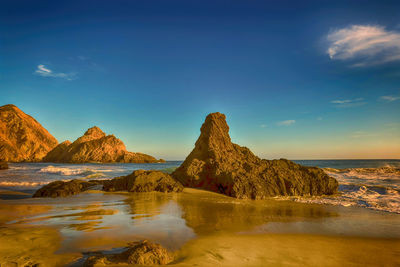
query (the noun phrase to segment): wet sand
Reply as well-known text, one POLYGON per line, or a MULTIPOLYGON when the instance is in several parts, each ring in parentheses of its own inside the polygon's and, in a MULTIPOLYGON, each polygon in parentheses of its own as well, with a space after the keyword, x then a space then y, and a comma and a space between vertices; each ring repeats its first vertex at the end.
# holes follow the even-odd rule
POLYGON ((140 193, 136 194, 91 192, 67 198, 0 200, 0 265, 12 266, 11 262, 22 263, 40 263, 46 266, 65 266, 69 263, 80 266, 85 256, 95 251, 108 251, 124 248, 128 242, 147 239, 161 244, 176 254, 176 261, 171 265, 182 266, 370 266, 382 265, 395 266, 400 264, 400 214, 373 211, 362 208, 352 208, 271 200, 261 201, 239 200, 213 193, 186 188, 183 193, 175 194, 149 193, 140 193))

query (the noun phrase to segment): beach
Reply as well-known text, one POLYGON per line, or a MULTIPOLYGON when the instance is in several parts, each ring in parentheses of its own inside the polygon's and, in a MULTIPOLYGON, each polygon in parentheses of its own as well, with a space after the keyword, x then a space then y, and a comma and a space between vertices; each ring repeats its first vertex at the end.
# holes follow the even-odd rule
MULTIPOLYGON (((202 190, 186 188, 180 193, 135 193, 119 192, 109 193, 93 190, 77 195, 64 198, 30 198, 27 190, 18 192, 15 188, 4 193, 7 197, 0 200, 0 264, 6 266, 40 263, 44 266, 82 266, 86 258, 99 252, 108 253, 124 250, 128 243, 144 239, 160 244, 174 253, 175 259, 170 265, 175 266, 357 266, 395 266, 400 264, 400 214, 363 207, 315 203, 311 201, 295 201, 283 198, 274 198, 263 200, 242 200, 202 190)), ((108 169, 104 166, 100 165, 96 168, 108 169)))

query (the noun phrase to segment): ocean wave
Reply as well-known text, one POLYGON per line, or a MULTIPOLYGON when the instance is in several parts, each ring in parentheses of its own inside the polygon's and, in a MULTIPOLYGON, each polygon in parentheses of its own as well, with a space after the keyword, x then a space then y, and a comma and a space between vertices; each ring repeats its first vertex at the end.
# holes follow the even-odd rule
POLYGON ((347 173, 355 175, 364 174, 391 174, 400 175, 400 168, 388 165, 385 166, 377 168, 350 168, 342 169, 328 168, 324 168, 325 172, 332 173, 347 173))
POLYGON ((65 176, 88 176, 98 174, 100 174, 104 172, 111 172, 115 170, 107 169, 100 169, 98 170, 86 168, 77 168, 61 167, 57 167, 50 165, 39 170, 39 172, 43 173, 47 173, 58 174, 65 176))
POLYGON ((20 166, 9 166, 9 169, 12 170, 25 170, 30 169, 28 167, 20 166))
POLYGON ((16 182, 6 181, 2 181, 4 182, 0 182, 0 186, 9 187, 35 187, 48 184, 50 182, 30 182, 24 181, 16 182))

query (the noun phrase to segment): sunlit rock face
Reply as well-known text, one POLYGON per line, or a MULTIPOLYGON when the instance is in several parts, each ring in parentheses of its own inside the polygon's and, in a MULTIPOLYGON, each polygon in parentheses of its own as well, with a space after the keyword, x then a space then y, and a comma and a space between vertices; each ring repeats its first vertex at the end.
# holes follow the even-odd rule
POLYGON ((47 154, 42 161, 49 162, 76 163, 98 162, 107 163, 115 162, 128 163, 144 163, 165 162, 162 160, 158 160, 152 156, 141 153, 136 153, 127 151, 124 143, 113 135, 107 135, 98 127, 94 126, 86 131, 85 134, 77 139, 72 144, 70 141, 66 141, 60 144, 47 154))
POLYGON ((32 117, 26 114, 14 105, 9 104, 0 107, 0 160, 11 162, 19 162, 23 161, 32 162, 40 161, 50 150, 57 146, 58 142, 43 126, 32 117))
POLYGON ((195 147, 179 168, 171 174, 185 186, 200 188, 239 198, 262 199, 268 197, 280 195, 290 196, 297 195, 314 195, 333 194, 337 192, 338 186, 337 181, 326 174, 320 169, 315 167, 306 167, 285 159, 273 160, 261 159, 253 154, 248 148, 232 143, 229 134, 229 127, 226 122, 225 114, 213 113, 208 115, 202 127, 200 136, 196 142, 195 147))

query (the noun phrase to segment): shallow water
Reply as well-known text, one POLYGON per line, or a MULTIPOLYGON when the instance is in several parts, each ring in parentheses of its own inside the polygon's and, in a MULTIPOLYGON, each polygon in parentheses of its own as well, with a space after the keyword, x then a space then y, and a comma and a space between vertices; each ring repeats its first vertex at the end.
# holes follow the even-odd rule
POLYGON ((160 243, 171 250, 177 250, 184 244, 195 237, 224 232, 234 234, 257 233, 298 233, 371 237, 381 237, 400 238, 400 215, 388 213, 384 214, 359 208, 347 208, 340 207, 298 203, 290 201, 282 201, 266 200, 254 201, 238 200, 221 195, 194 189, 187 189, 182 193, 169 194, 157 193, 115 194, 103 193, 87 193, 71 197, 54 199, 10 200, 0 202, 3 206, 12 204, 37 206, 46 205, 49 209, 39 215, 28 216, 7 222, 8 226, 24 224, 29 225, 43 225, 56 227, 63 236, 63 243, 59 252, 81 252, 95 250, 105 250, 123 246, 128 242, 144 239, 149 239, 160 243))
MULTIPOLYGON (((393 262, 392 256, 399 251, 400 237, 400 214, 375 211, 357 207, 348 207, 302 203, 292 201, 262 200, 239 200, 215 193, 193 189, 186 189, 181 193, 106 193, 99 191, 89 191, 79 195, 62 198, 45 198, 0 200, 0 244, 5 236, 15 243, 45 237, 39 232, 33 237, 26 233, 12 232, 13 229, 22 229, 29 227, 36 229, 43 227, 56 229, 60 236, 60 244, 54 243, 56 255, 68 257, 72 260, 71 266, 81 266, 85 259, 94 253, 106 253, 120 251, 131 242, 146 239, 161 244, 178 255, 177 265, 187 266, 190 262, 204 266, 213 266, 223 263, 229 267, 236 261, 235 265, 256 266, 273 259, 260 257, 268 252, 276 261, 287 260, 275 246, 268 249, 266 241, 279 244, 291 242, 290 248, 286 245, 281 247, 282 251, 289 249, 288 253, 301 256, 304 262, 315 260, 314 258, 304 258, 303 243, 312 242, 337 249, 336 245, 345 247, 352 238, 358 238, 356 242, 368 241, 368 247, 387 246, 383 239, 391 240, 389 252, 391 256, 388 262, 393 262), (234 256, 243 252, 242 242, 247 242, 255 248, 248 250, 245 258, 234 256), (304 238, 292 237, 287 241, 283 235, 304 235, 304 238), (326 239, 328 236, 346 238, 341 241, 326 239), (254 265, 248 265, 244 259, 255 261, 254 265), (340 242, 333 247, 332 241, 340 242)), ((313 245, 313 251, 318 253, 319 245, 313 245)), ((340 250, 335 257, 343 257, 340 250)), ((359 246, 358 253, 365 248, 359 246)), ((21 249, 15 246, 15 251, 21 249)))
MULTIPOLYGON (((296 201, 345 206, 357 206, 377 210, 396 213, 400 213, 400 160, 298 160, 297 163, 309 166, 317 166, 323 168, 327 174, 337 179, 339 183, 339 190, 340 194, 332 197, 298 198, 289 198, 296 201)), ((96 164, 92 163, 88 164, 65 164, 43 163, 11 163, 9 170, 0 171, 0 192, 0 199, 15 198, 27 198, 36 190, 47 183, 58 180, 85 179, 107 179, 119 176, 130 174, 133 170, 142 169, 150 170, 151 169, 171 172, 181 164, 181 161, 170 161, 165 163, 145 164, 96 164), (6 191, 15 191, 27 193, 26 195, 3 192, 6 191)))

